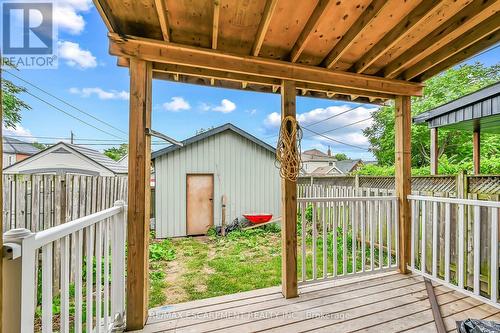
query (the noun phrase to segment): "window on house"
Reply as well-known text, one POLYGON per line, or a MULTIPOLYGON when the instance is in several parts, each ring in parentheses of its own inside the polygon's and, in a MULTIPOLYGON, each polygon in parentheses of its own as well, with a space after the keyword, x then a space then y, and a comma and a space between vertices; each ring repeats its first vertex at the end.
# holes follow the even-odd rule
POLYGON ((333 162, 329 162, 329 166, 333 166, 333 162))

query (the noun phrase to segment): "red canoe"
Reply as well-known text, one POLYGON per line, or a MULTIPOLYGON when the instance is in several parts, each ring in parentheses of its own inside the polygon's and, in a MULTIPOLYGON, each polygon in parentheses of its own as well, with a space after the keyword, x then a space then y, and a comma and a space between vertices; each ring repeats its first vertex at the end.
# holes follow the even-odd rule
POLYGON ((270 221, 273 215, 271 214, 243 214, 243 216, 251 222, 251 223, 256 224, 264 223, 270 221))

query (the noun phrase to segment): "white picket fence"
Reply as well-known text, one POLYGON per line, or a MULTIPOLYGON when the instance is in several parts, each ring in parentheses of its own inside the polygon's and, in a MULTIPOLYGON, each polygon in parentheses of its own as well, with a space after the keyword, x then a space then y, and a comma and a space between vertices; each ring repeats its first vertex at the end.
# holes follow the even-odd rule
POLYGON ((411 201, 412 212, 411 255, 410 269, 415 272, 496 307, 500 308, 498 291, 499 275, 499 216, 500 202, 490 201, 424 196, 411 195, 407 198, 411 201), (444 224, 444 251, 440 250, 438 234, 441 225, 444 224), (471 216, 473 223, 473 230, 467 230, 465 222, 467 216, 471 216), (467 274, 468 258, 472 259, 473 270, 472 274, 467 274), (489 249, 487 258, 480 258, 484 248, 489 249), (426 253, 429 249, 426 243, 430 240, 432 245, 430 249, 431 253, 426 253), (454 259, 451 254, 455 250, 457 254, 454 259), (469 232, 472 232, 472 237, 466 237, 469 232), (440 217, 444 209, 444 219, 440 217), (483 265, 484 259, 487 261, 488 265, 483 265), (455 226, 452 220, 458 221, 455 226), (427 264, 430 257, 430 265, 427 264))
POLYGON ((21 299, 20 309, 12 307, 10 316, 13 324, 20 322, 20 332, 34 332, 36 322, 41 322, 42 333, 56 331, 65 332, 82 332, 84 326, 86 332, 110 332, 123 324, 125 309, 125 252, 126 230, 126 206, 123 201, 117 201, 114 206, 101 211, 33 234, 25 229, 14 229, 4 235, 5 245, 14 249, 17 245, 21 250, 20 258, 12 258, 10 265, 14 265, 16 260, 21 260, 20 272, 15 273, 15 268, 7 267, 6 272, 12 276, 5 276, 5 280, 13 284, 11 288, 20 289, 11 291, 14 299, 16 295, 21 299), (52 284, 53 264, 53 256, 58 250, 61 262, 60 272, 59 319, 55 320, 53 309, 54 301, 52 284), (40 254, 42 259, 40 289, 37 288, 36 277, 36 263, 40 254), (37 306, 41 306, 41 319, 35 316, 37 306), (37 294, 41 290, 41 305, 37 305, 37 294), (14 276, 21 276, 20 284, 16 283, 14 276), (74 284, 70 284, 70 275, 74 275, 74 284), (73 245, 74 255, 70 254, 70 245, 73 245), (22 238, 16 237, 22 232, 26 233, 22 238), (74 308, 74 312, 70 311, 70 306, 74 308), (86 314, 84 319, 84 309, 86 314))
POLYGON ((398 226, 397 222, 398 211, 397 198, 393 196, 374 196, 370 197, 350 196, 332 196, 332 192, 322 197, 304 197, 298 199, 298 213, 300 217, 300 236, 301 257, 300 261, 301 279, 302 284, 326 279, 378 272, 396 269, 398 264, 398 226))

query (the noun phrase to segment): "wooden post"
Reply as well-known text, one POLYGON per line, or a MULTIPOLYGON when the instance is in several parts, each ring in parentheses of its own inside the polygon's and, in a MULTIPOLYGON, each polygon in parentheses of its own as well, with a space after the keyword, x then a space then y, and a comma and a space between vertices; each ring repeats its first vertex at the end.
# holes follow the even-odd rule
POLYGON ((402 273, 408 273, 407 264, 409 263, 411 251, 411 212, 409 203, 407 197, 411 192, 411 100, 409 96, 398 96, 395 100, 395 182, 396 194, 398 198, 399 210, 399 271, 402 273))
MULTIPOLYGON (((282 236, 282 292, 285 298, 292 298, 298 296, 297 279, 297 185, 296 181, 291 181, 287 179, 282 179, 281 184, 282 228, 281 232, 282 236)), ((282 109, 281 113, 282 119, 288 116, 296 117, 296 93, 295 82, 283 80, 281 88, 282 109)), ((292 129, 287 128, 288 132, 292 129)))
POLYGON ((480 130, 479 128, 475 128, 473 134, 473 171, 475 175, 481 174, 480 173, 480 130))
POLYGON ((226 195, 222 195, 222 203, 221 214, 222 218, 221 223, 221 235, 224 236, 226 235, 225 231, 226 223, 226 195))
POLYGON ((130 58, 130 106, 129 127, 128 204, 128 225, 127 230, 128 240, 126 306, 127 311, 126 320, 127 330, 135 330, 142 329, 147 319, 148 303, 148 258, 150 199, 151 192, 150 185, 151 149, 150 138, 146 133, 146 128, 150 128, 151 122, 151 105, 152 67, 151 62, 130 58))
POLYGON ((430 129, 430 171, 431 175, 437 175, 438 173, 438 128, 436 127, 430 129))

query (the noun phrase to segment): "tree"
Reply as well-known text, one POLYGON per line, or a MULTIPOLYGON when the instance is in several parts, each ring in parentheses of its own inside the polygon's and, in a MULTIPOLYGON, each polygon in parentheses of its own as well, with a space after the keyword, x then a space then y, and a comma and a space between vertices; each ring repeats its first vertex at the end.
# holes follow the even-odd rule
POLYGON ((49 145, 41 143, 35 141, 35 142, 32 143, 33 146, 41 150, 43 150, 49 147, 49 145))
MULTIPOLYGON (((500 80, 500 63, 489 67, 479 63, 462 65, 448 70, 441 74, 428 80, 424 89, 424 97, 412 97, 412 117, 416 115, 497 82, 500 80)), ((370 143, 372 151, 378 161, 379 165, 386 166, 394 165, 394 104, 372 113, 373 121, 372 125, 363 131, 370 143)), ((438 142, 440 156, 452 164, 467 162, 472 158, 472 133, 468 131, 446 130, 440 128, 438 142)), ((428 126, 423 125, 412 125, 412 167, 428 166, 429 162, 430 150, 430 138, 428 126)), ((481 137, 482 148, 481 153, 483 159, 498 155, 500 151, 500 141, 491 134, 484 133, 481 137)))
MULTIPOLYGON (((24 110, 29 110, 32 108, 30 106, 18 97, 18 95, 27 91, 26 88, 16 85, 10 81, 3 78, 3 74, 2 72, 1 82, 2 98, 3 122, 7 128, 16 128, 16 125, 20 123, 22 117, 21 112, 24 110)), ((7 66, 15 70, 15 66, 6 63, 7 66)))
POLYGON ((128 145, 126 144, 122 144, 118 147, 114 147, 110 148, 104 150, 104 154, 114 160, 117 161, 123 157, 127 154, 128 154, 128 145))
POLYGON ((349 159, 347 155, 343 153, 338 153, 334 155, 334 158, 338 161, 348 160, 349 159))

